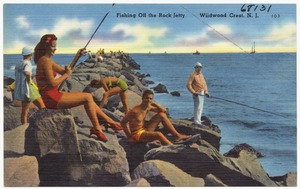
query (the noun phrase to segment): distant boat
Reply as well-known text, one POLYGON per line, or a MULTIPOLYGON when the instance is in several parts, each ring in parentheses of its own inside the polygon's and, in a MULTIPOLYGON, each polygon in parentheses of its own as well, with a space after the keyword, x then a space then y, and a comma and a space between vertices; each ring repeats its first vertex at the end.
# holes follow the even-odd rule
POLYGON ((256 53, 255 48, 255 43, 254 41, 250 54, 255 54, 256 53))
POLYGON ((192 54, 196 55, 199 55, 200 53, 197 49, 195 53, 192 54))

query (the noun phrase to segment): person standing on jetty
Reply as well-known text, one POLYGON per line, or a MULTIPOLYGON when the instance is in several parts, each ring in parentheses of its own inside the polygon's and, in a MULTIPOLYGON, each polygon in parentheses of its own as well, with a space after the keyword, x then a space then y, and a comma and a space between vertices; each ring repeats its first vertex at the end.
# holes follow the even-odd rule
MULTIPOLYGON (((104 125, 106 129, 110 126, 113 130, 122 130, 122 127, 115 122, 102 111, 94 101, 92 95, 88 93, 78 92, 58 92, 58 86, 72 74, 72 70, 70 66, 62 67, 50 58, 55 54, 57 42, 57 37, 53 34, 46 34, 41 38, 39 43, 35 46, 34 59, 36 66, 37 64, 36 74, 36 78, 40 93, 42 97, 47 108, 52 109, 63 109, 75 107, 80 105, 84 105, 85 110, 93 125, 93 128, 90 129, 90 135, 95 134, 98 138, 98 139, 106 142, 108 140, 105 136, 100 126, 99 122, 98 117, 101 117, 107 124, 104 125), (61 75, 61 77, 56 78, 57 73, 61 75)), ((77 53, 78 56, 82 56, 85 52, 85 49, 79 49, 77 53)))
POLYGON ((15 70, 14 96, 14 99, 22 102, 21 123, 23 124, 27 123, 27 120, 29 109, 32 101, 39 109, 45 108, 45 105, 38 91, 37 87, 33 82, 31 78, 32 76, 32 66, 31 62, 33 54, 33 49, 29 47, 24 47, 22 50, 23 59, 20 63, 16 65, 15 70))
POLYGON ((181 141, 190 137, 190 136, 185 135, 178 133, 169 119, 166 114, 167 109, 159 104, 153 101, 154 94, 151 90, 147 90, 143 92, 141 104, 136 106, 128 112, 125 116, 121 121, 121 125, 124 131, 130 142, 150 142, 158 140, 164 145, 168 145, 173 143, 167 139, 161 132, 155 130, 161 122, 172 134, 175 138, 176 143, 177 142, 181 141), (145 117, 150 110, 158 113, 152 117, 149 121, 145 121, 145 117), (128 122, 129 124, 129 129, 128 126, 128 122))
POLYGON ((125 111, 124 115, 125 114, 129 111, 128 102, 128 96, 127 92, 128 86, 126 82, 123 79, 115 77, 104 77, 99 80, 92 80, 90 84, 90 86, 95 88, 99 88, 103 87, 105 91, 105 92, 103 95, 103 97, 99 105, 100 108, 104 108, 103 107, 107 102, 109 97, 115 95, 120 94, 122 104, 123 104, 125 111))
POLYGON ((199 62, 197 62, 194 67, 194 72, 190 74, 189 78, 186 85, 187 88, 193 96, 194 108, 194 123, 197 124, 201 125, 201 118, 203 110, 204 100, 204 94, 206 97, 210 97, 209 96, 207 85, 204 76, 201 71, 202 69, 202 64, 199 62))

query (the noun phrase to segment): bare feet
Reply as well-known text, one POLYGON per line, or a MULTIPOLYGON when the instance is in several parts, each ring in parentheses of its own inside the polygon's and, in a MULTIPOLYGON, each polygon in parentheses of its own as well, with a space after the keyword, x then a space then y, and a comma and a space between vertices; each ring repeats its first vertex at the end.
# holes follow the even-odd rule
POLYGON ((179 134, 175 139, 176 142, 179 142, 180 141, 191 137, 191 135, 187 135, 179 134))

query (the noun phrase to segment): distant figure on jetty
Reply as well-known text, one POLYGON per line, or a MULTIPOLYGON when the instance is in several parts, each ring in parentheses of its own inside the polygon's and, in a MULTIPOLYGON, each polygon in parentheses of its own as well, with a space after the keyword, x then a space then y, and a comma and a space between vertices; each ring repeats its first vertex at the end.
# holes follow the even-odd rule
POLYGON ((100 63, 104 61, 102 60, 104 60, 102 56, 97 54, 96 52, 96 54, 92 54, 91 51, 87 51, 88 57, 89 55, 88 61, 95 63, 100 62, 100 63))
POLYGON ((107 102, 109 97, 115 95, 120 94, 121 101, 123 105, 125 110, 125 114, 129 111, 128 102, 128 91, 127 93, 128 86, 126 82, 123 79, 115 77, 104 77, 99 80, 92 80, 90 84, 90 86, 95 88, 99 88, 103 87, 105 91, 105 92, 103 95, 103 97, 99 105, 100 108, 104 108, 103 107, 107 102))
POLYGON ((27 123, 27 120, 29 109, 32 101, 39 109, 45 108, 45 105, 38 91, 37 87, 33 82, 31 77, 32 75, 32 66, 31 62, 33 53, 33 49, 29 47, 24 47, 22 50, 23 59, 20 63, 16 65, 15 70, 15 81, 14 86, 10 86, 15 88, 14 89, 14 99, 17 100, 22 101, 22 105, 21 122, 23 124, 27 123))
POLYGON ((193 96, 194 106, 194 123, 196 124, 200 124, 201 126, 201 118, 203 110, 204 100, 204 94, 206 97, 210 97, 209 96, 207 85, 204 76, 201 71, 202 69, 202 64, 199 62, 197 62, 194 67, 194 71, 195 72, 191 73, 186 85, 187 89, 191 92, 193 96))
POLYGON ((164 145, 168 145, 173 143, 167 139, 161 132, 155 130, 161 122, 172 134, 175 138, 176 142, 189 138, 190 136, 185 135, 178 133, 167 116, 166 113, 166 108, 155 102, 153 100, 154 93, 150 90, 145 90, 142 96, 142 103, 136 106, 128 112, 125 116, 121 121, 121 125, 124 131, 130 142, 150 142, 158 140, 164 145), (152 117, 149 121, 145 121, 145 117, 150 110, 158 113, 152 117), (128 126, 128 122, 129 124, 129 129, 128 126))
MULTIPOLYGON (((75 107, 80 105, 84 105, 85 110, 93 125, 93 128, 90 129, 90 135, 95 134, 99 140, 105 141, 109 140, 104 135, 99 123, 98 117, 100 117, 108 123, 104 125, 106 129, 110 126, 113 130, 122 130, 121 126, 115 122, 102 111, 94 101, 92 95, 88 93, 78 92, 58 92, 58 86, 72 74, 72 70, 70 66, 62 67, 50 58, 55 54, 57 42, 57 37, 53 34, 46 34, 41 38, 39 43, 36 45, 34 55, 34 60, 37 66, 36 73, 36 78, 40 93, 42 97, 47 108, 52 109, 63 109, 75 107), (61 75, 60 77, 56 78, 57 73, 61 75)), ((81 56, 85 53, 85 49, 78 49, 77 55, 81 56)))

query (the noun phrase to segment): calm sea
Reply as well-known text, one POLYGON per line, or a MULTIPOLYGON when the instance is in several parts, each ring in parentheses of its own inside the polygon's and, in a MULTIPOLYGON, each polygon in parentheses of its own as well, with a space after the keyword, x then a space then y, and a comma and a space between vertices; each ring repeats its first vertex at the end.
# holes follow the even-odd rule
MULTIPOLYGON (((203 67, 203 72, 205 76, 211 96, 224 99, 229 101, 220 100, 215 98, 206 98, 204 105, 204 114, 211 119, 213 123, 218 125, 222 132, 221 147, 220 151, 224 153, 230 150, 236 145, 243 143, 247 143, 266 156, 259 159, 264 168, 270 176, 279 176, 291 171, 297 171, 297 132, 296 128, 297 124, 296 119, 296 53, 260 53, 254 54, 234 53, 224 54, 202 54, 198 55, 188 54, 131 54, 131 56, 141 67, 140 73, 148 73, 152 76, 146 79, 154 81, 155 85, 150 85, 149 88, 153 87, 160 83, 165 85, 169 92, 176 91, 180 92, 181 96, 177 97, 167 94, 155 94, 156 101, 169 108, 171 117, 176 118, 191 118, 193 114, 193 106, 192 97, 185 87, 186 82, 190 73, 194 70, 193 65, 198 61, 202 63, 203 67)), ((22 58, 18 55, 4 55, 4 75, 14 77, 14 65, 22 58)), ((67 65, 72 59, 74 55, 55 55, 53 58, 62 65, 67 65)))

